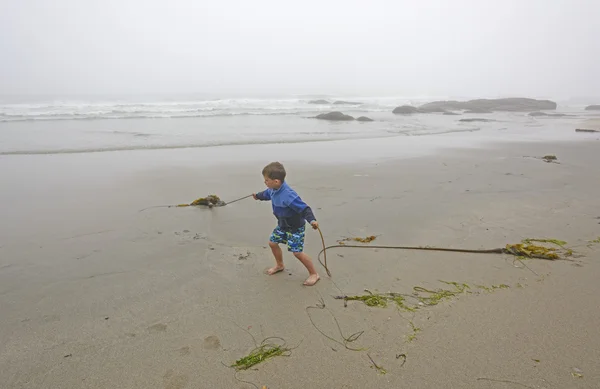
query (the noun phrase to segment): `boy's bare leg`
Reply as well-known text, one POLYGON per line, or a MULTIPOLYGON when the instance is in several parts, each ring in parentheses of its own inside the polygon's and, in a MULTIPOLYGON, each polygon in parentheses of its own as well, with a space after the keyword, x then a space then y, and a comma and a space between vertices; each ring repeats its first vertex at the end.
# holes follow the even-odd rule
POLYGON ((311 259, 308 255, 303 252, 297 252, 293 254, 298 258, 307 269, 309 273, 309 276, 303 284, 307 286, 311 286, 315 284, 320 278, 314 267, 313 263, 311 259))
POLYGON ((269 245, 275 258, 276 262, 276 266, 271 268, 267 270, 267 274, 272 275, 281 271, 284 270, 283 255, 282 251, 279 245, 279 244, 269 241, 269 245))

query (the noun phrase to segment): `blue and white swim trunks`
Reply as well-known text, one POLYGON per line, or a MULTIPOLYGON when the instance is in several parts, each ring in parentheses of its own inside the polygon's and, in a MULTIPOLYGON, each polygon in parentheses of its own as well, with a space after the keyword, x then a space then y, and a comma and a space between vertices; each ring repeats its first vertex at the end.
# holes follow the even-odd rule
POLYGON ((296 253, 297 252, 303 252, 305 236, 305 225, 299 228, 291 231, 283 231, 278 225, 273 231, 270 237, 270 241, 279 244, 283 243, 287 244, 288 251, 296 253))

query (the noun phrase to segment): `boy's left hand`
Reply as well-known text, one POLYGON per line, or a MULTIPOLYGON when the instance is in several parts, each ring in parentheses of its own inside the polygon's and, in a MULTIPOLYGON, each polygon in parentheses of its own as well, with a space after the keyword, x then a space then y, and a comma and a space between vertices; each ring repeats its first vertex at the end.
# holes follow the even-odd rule
POLYGON ((318 223, 317 221, 313 221, 310 223, 313 228, 314 229, 318 229, 319 227, 318 223))

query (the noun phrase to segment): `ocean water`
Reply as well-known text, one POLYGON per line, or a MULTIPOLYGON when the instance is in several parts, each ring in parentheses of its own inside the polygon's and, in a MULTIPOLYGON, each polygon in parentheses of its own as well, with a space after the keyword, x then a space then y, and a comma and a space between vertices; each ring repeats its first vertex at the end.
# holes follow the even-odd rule
POLYGON ((330 97, 326 99, 332 102, 339 100, 357 102, 361 104, 310 104, 309 101, 320 97, 209 99, 147 99, 61 100, 13 101, 6 99, 0 100, 0 155, 54 154, 156 149, 198 148, 228 145, 241 145, 351 140, 421 136, 439 136, 443 134, 461 134, 468 137, 543 139, 547 140, 575 138, 574 130, 578 121, 591 117, 592 113, 584 111, 584 106, 559 106, 557 111, 569 114, 565 117, 531 117, 526 113, 464 114, 454 116, 439 114, 393 115, 392 110, 397 106, 406 104, 418 105, 435 99, 430 98, 382 97, 330 97), (333 122, 314 119, 317 114, 338 110, 355 117, 369 116, 374 122, 333 122), (470 118, 484 118, 486 122, 461 122, 470 118))

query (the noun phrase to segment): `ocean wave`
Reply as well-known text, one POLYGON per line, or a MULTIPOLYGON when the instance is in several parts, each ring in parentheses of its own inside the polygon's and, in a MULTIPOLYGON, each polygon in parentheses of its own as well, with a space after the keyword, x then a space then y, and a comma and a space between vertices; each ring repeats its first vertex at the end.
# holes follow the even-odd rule
POLYGON ((402 135, 409 136, 416 136, 439 135, 457 133, 469 132, 473 132, 480 131, 482 128, 477 127, 462 129, 442 129, 438 130, 427 127, 414 127, 404 126, 403 129, 393 130, 386 130, 387 133, 392 134, 402 135))
POLYGON ((395 106, 405 101, 401 99, 379 98, 352 99, 364 102, 359 106, 334 105, 335 99, 330 99, 332 103, 320 105, 310 104, 308 99, 231 99, 187 101, 138 102, 134 103, 118 102, 98 102, 92 103, 55 101, 57 102, 34 104, 0 104, 0 122, 67 120, 98 120, 121 119, 155 119, 209 117, 217 116, 284 115, 315 115, 325 112, 342 110, 356 113, 391 112, 395 106))
MULTIPOLYGON (((171 119, 194 118, 226 117, 237 116, 299 116, 314 117, 324 111, 299 111, 287 111, 271 112, 267 111, 259 112, 220 112, 210 111, 200 112, 194 111, 187 113, 139 113, 133 112, 126 114, 121 114, 113 112, 102 114, 60 114, 62 113, 50 114, 18 115, 1 115, 0 122, 42 121, 79 120, 112 120, 135 119, 171 119)), ((376 111, 355 111, 353 112, 378 112, 376 111)))

